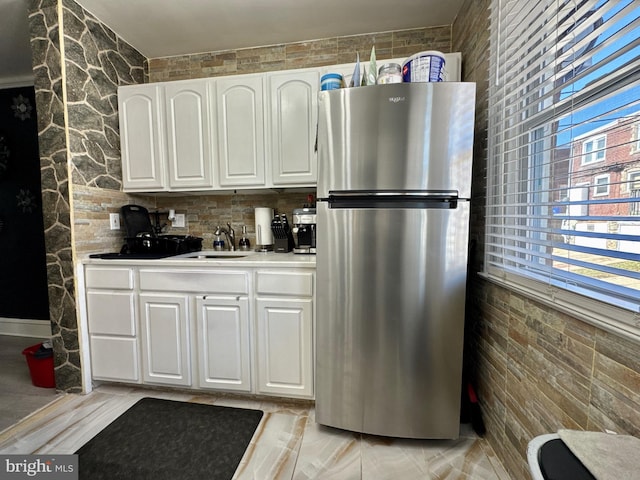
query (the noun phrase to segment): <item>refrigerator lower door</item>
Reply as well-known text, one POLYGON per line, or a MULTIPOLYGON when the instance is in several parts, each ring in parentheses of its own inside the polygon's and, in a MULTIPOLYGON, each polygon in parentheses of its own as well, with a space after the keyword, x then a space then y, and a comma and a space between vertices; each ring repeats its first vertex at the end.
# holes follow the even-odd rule
POLYGON ((330 208, 326 202, 318 203, 317 264, 316 419, 321 424, 364 433, 407 438, 451 439, 459 436, 464 315, 467 261, 469 201, 460 201, 454 209, 364 209, 330 208))

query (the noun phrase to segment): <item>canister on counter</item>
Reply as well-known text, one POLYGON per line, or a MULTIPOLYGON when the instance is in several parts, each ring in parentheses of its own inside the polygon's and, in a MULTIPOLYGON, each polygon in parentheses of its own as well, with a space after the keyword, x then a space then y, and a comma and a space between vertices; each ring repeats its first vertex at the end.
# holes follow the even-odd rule
POLYGON ((440 82, 444 80, 444 70, 445 62, 444 53, 437 51, 424 51, 411 56, 403 62, 402 72, 404 82, 440 82))
POLYGON ((342 88, 343 80, 342 75, 337 73, 327 73, 321 77, 321 90, 329 90, 342 88))
POLYGON ((384 84, 401 83, 403 82, 401 66, 396 63, 386 63, 380 67, 377 79, 377 84, 384 84))

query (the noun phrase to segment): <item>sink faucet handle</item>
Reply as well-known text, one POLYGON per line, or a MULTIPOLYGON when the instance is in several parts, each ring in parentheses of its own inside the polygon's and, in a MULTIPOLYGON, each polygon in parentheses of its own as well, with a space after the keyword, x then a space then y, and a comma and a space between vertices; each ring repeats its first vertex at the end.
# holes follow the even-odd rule
POLYGON ((227 223, 228 230, 229 244, 229 249, 231 250, 235 250, 235 232, 230 223, 227 223))

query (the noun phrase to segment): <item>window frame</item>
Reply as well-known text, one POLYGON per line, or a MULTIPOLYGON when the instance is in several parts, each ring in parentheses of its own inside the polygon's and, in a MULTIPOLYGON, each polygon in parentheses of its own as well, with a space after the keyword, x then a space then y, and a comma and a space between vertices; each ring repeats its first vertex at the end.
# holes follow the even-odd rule
MULTIPOLYGON (((523 168, 535 169, 534 153, 536 140, 531 140, 534 130, 547 128, 557 119, 590 105, 594 98, 604 98, 617 94, 621 84, 625 89, 637 85, 638 73, 627 64, 610 75, 601 77, 568 99, 562 98, 550 108, 530 111, 526 109, 532 104, 549 101, 553 92, 560 91, 551 80, 542 77, 538 85, 547 85, 552 94, 533 84, 518 83, 520 72, 528 79, 536 77, 538 64, 543 65, 553 54, 536 58, 535 48, 519 51, 511 56, 509 50, 525 43, 525 38, 513 33, 519 25, 526 21, 527 12, 546 7, 523 0, 491 0, 491 26, 488 149, 485 245, 485 260, 481 277, 601 328, 640 343, 640 302, 625 292, 626 296, 614 297, 619 290, 610 288, 598 290, 596 281, 590 281, 589 275, 581 274, 586 280, 567 288, 567 276, 555 276, 555 263, 548 267, 551 273, 545 272, 544 265, 528 264, 523 258, 546 258, 531 252, 531 247, 543 245, 545 232, 552 233, 552 229, 545 226, 531 227, 531 218, 537 218, 531 209, 531 190, 512 186, 527 181, 518 176, 518 148, 529 147, 528 160, 523 168), (519 218, 523 215, 516 206, 533 213, 524 225, 500 219, 519 218), (514 112, 524 118, 515 131, 512 121, 514 112), (502 24, 513 26, 513 31, 504 30, 503 41, 500 36, 502 24), (542 241, 529 235, 536 229, 543 237, 542 241), (507 230, 511 231, 511 239, 505 236, 507 230), (514 204, 506 200, 509 196, 514 204)), ((607 156, 607 136, 593 130, 590 137, 580 140, 579 136, 574 136, 572 141, 581 141, 582 149, 573 166, 605 163, 607 156), (596 149, 585 155, 583 146, 592 140, 596 149), (597 141, 604 136, 604 148, 597 148, 597 141)), ((551 30, 545 20, 534 19, 530 22, 546 32, 551 30)), ((576 11, 584 12, 597 1, 576 3, 576 11)), ((546 6, 552 4, 564 13, 569 2, 545 2, 546 6)), ((542 191, 554 192, 549 179, 542 191)), ((562 64, 550 78, 557 79, 562 64)), ((596 8, 613 8, 611 3, 596 8)), ((599 165, 593 171, 602 171, 603 167, 599 165)), ((569 221, 563 219, 560 223, 568 225, 569 221)), ((635 139, 640 150, 640 138, 635 139)), ((607 233, 597 238, 609 238, 607 233)), ((632 4, 624 8, 637 8, 632 4)), ((635 134, 640 136, 640 128, 635 134)))
POLYGON ((601 134, 599 135, 592 136, 582 141, 582 153, 581 166, 592 165, 596 163, 604 162, 606 159, 607 137, 606 134, 601 134), (586 152, 586 146, 591 143, 597 148, 589 152, 586 152), (602 147, 596 145, 601 139, 604 144, 602 147), (592 156, 595 157, 591 160, 587 159, 592 156), (603 154, 601 158, 599 158, 599 154, 603 154))
POLYGON ((630 215, 636 216, 640 216, 640 169, 634 169, 627 172, 627 192, 631 198, 638 198, 638 201, 631 203, 629 211, 630 215))
POLYGON ((600 197, 609 196, 610 192, 610 174, 603 174, 601 175, 596 175, 593 180, 593 197, 600 197), (598 189, 603 186, 605 187, 605 192, 599 192, 598 189), (598 181, 602 179, 606 180, 604 184, 599 184, 598 181))

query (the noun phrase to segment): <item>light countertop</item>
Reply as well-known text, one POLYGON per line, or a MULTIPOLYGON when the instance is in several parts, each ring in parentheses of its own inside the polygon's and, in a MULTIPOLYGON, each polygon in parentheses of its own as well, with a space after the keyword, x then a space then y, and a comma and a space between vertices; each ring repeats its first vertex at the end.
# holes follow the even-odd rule
POLYGON ((316 256, 301 254, 246 251, 225 251, 203 250, 198 252, 194 252, 158 259, 133 259, 127 258, 115 259, 83 258, 82 263, 86 265, 108 265, 157 266, 192 267, 275 267, 316 268, 316 256))

